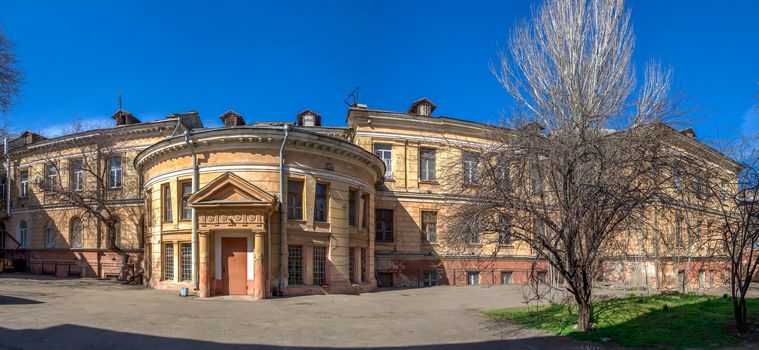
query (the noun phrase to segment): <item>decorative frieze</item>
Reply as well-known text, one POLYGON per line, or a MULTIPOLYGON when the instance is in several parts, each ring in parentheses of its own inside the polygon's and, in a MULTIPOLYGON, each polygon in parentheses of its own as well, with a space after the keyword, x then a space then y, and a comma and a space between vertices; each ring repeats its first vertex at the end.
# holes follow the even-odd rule
POLYGON ((243 228, 251 230, 255 232, 265 232, 265 210, 249 209, 241 208, 243 209, 199 209, 199 228, 212 230, 221 229, 226 229, 243 228))

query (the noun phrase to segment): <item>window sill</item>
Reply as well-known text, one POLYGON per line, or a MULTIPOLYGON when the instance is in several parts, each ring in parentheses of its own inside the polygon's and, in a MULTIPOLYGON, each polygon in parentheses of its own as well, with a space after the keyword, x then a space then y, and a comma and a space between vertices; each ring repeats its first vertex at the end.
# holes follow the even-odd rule
POLYGON ((395 242, 393 241, 377 240, 375 240, 375 243, 384 244, 392 244, 395 242))
POLYGON ((419 180, 419 184, 437 185, 439 185, 439 182, 436 180, 419 180))
POLYGON ((324 228, 328 229, 330 228, 330 224, 331 223, 327 222, 314 221, 313 223, 313 227, 324 228))

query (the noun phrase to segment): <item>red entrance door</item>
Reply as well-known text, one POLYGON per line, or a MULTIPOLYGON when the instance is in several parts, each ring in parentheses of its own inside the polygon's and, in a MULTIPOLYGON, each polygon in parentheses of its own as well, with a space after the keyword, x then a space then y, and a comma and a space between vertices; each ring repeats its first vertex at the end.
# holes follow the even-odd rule
POLYGON ((222 265, 222 293, 233 295, 242 295, 247 294, 247 271, 246 267, 247 253, 247 241, 245 237, 221 237, 222 265))

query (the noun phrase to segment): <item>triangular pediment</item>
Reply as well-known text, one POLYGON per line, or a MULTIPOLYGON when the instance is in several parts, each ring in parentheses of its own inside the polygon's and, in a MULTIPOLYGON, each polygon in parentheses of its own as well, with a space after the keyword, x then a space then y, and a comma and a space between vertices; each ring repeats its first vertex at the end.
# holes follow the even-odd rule
POLYGON ((251 183, 230 172, 227 172, 210 182, 189 197, 188 201, 191 207, 217 206, 274 206, 276 202, 276 197, 251 183))

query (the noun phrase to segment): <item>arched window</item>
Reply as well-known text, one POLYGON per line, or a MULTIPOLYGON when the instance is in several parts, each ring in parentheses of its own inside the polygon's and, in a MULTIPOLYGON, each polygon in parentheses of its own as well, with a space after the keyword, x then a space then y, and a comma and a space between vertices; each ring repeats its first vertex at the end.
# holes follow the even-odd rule
POLYGON ((45 227, 44 230, 44 238, 45 248, 55 248, 55 233, 53 228, 53 224, 50 222, 48 222, 45 227))
POLYGON ((22 220, 19 224, 18 231, 17 240, 19 243, 19 247, 22 248, 26 248, 28 247, 27 226, 27 222, 22 220))
POLYGON ((71 220, 70 235, 70 244, 71 248, 82 248, 82 238, 83 226, 81 220, 76 217, 71 220))

